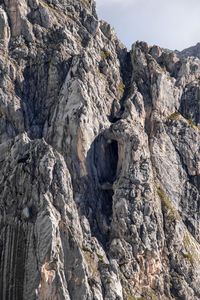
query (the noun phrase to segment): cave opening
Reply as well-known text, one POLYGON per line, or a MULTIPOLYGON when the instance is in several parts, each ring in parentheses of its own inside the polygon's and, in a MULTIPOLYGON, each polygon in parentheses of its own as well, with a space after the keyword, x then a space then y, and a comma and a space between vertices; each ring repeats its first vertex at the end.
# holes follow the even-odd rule
POLYGON ((95 236, 100 240, 104 248, 107 244, 109 240, 109 236, 110 224, 112 219, 113 209, 113 184, 117 177, 118 163, 118 143, 116 140, 106 139, 103 134, 100 134, 94 141, 88 153, 87 158, 88 184, 87 191, 85 195, 85 199, 87 206, 86 214, 88 218, 91 225, 92 233, 95 236))
POLYGON ((96 141, 94 156, 94 163, 97 175, 97 185, 98 205, 97 203, 99 214, 98 222, 100 227, 102 226, 101 221, 102 223, 102 215, 105 217, 107 225, 110 226, 110 224, 112 213, 113 190, 113 184, 116 179, 117 175, 118 155, 118 144, 116 140, 108 140, 103 137, 105 136, 100 136, 96 141))
POLYGON ((95 147, 95 152, 94 163, 97 171, 98 179, 99 183, 103 190, 110 190, 112 185, 115 180, 117 175, 118 155, 118 144, 116 140, 107 140, 102 136, 101 136, 99 141, 97 141, 97 147, 95 147))

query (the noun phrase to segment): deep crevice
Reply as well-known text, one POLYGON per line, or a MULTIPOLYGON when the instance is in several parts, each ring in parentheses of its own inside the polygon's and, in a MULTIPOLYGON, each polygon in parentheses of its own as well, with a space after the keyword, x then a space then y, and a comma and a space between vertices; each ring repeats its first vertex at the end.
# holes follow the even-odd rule
POLYGON ((86 195, 86 208, 91 207, 93 213, 88 217, 93 233, 99 240, 105 248, 109 238, 109 231, 112 214, 112 200, 114 192, 113 191, 113 184, 116 179, 117 175, 118 155, 118 145, 117 141, 113 140, 106 140, 102 133, 96 138, 91 147, 88 153, 87 160, 87 169, 89 176, 88 187, 86 195))
POLYGON ((131 94, 132 88, 132 68, 131 57, 130 52, 122 51, 121 56, 119 54, 118 58, 120 61, 120 72, 122 80, 123 86, 123 94, 121 98, 118 102, 119 102, 119 107, 117 113, 115 110, 115 101, 113 101, 113 103, 110 115, 109 114, 108 119, 111 123, 115 123, 119 120, 120 120, 125 110, 124 103, 128 97, 129 94, 131 94))
POLYGON ((94 166, 96 170, 97 174, 97 183, 98 193, 100 194, 101 202, 101 210, 102 214, 109 218, 111 217, 112 213, 112 207, 113 187, 113 183, 116 179, 117 174, 118 154, 118 145, 117 141, 113 140, 107 140, 101 135, 96 141, 94 148, 94 166))
MULTIPOLYGON (((117 141, 114 140, 108 141, 102 136, 101 138, 100 136, 100 141, 97 141, 97 144, 95 148, 94 159, 94 163, 97 171, 99 184, 102 185, 107 184, 105 183, 112 184, 116 178, 117 169, 118 157, 118 145, 117 141)), ((104 189, 107 190, 107 188, 104 189)))

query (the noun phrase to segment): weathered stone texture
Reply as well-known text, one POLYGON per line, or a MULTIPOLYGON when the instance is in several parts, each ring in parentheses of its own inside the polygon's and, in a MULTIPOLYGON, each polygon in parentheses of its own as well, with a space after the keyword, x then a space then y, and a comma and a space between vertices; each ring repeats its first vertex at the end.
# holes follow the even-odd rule
POLYGON ((130 52, 120 42, 109 24, 97 18, 94 0, 43 1, 39 0, 20 1, 0 1, 0 229, 0 300, 91 300, 180 299, 195 300, 200 299, 200 214, 199 210, 200 168, 200 81, 200 60, 194 50, 177 53, 141 42, 134 43, 130 52))

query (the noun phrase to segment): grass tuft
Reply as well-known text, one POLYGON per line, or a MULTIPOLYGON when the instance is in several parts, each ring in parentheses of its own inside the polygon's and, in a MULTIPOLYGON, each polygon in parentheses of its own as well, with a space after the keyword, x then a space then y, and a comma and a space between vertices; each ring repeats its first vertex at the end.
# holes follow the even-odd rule
POLYGON ((191 126, 194 130, 196 127, 197 126, 193 123, 192 119, 186 119, 186 120, 190 127, 191 126))
POLYGON ((190 261, 190 262, 192 265, 195 261, 192 255, 191 254, 187 254, 181 253, 184 258, 190 261))
POLYGON ((104 59, 110 58, 112 56, 110 52, 108 51, 100 51, 101 58, 104 59))
POLYGON ((157 193, 160 199, 162 204, 166 207, 169 213, 168 218, 168 220, 178 220, 180 219, 179 215, 177 211, 170 202, 165 193, 163 189, 154 182, 154 186, 156 187, 157 193))
POLYGON ((169 117, 168 115, 167 121, 176 121, 180 118, 181 114, 180 113, 176 111, 177 112, 172 113, 169 117))

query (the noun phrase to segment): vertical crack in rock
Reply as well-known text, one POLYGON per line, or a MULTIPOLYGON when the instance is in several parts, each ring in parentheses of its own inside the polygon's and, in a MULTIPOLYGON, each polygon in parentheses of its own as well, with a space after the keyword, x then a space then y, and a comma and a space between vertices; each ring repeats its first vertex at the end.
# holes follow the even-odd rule
POLYGON ((106 140, 102 137, 103 142, 100 143, 99 147, 95 147, 95 156, 94 163, 97 170, 99 184, 102 191, 102 214, 106 216, 109 220, 109 222, 112 215, 112 204, 113 188, 113 184, 116 179, 117 174, 118 156, 118 146, 117 141, 113 140, 105 141, 106 140))
MULTIPOLYGON (((87 191, 85 195, 86 199, 87 199, 86 204, 88 203, 93 209, 93 213, 91 218, 89 217, 91 224, 91 229, 94 235, 97 235, 102 244, 106 250, 109 239, 110 224, 112 217, 112 199, 114 191, 113 190, 113 184, 117 177, 118 159, 118 144, 116 140, 107 140, 102 133, 93 142, 87 156, 87 167, 88 177, 85 182, 88 187, 87 191), (95 219, 97 224, 94 226, 95 219)), ((89 211, 85 214, 88 215, 89 211)))

